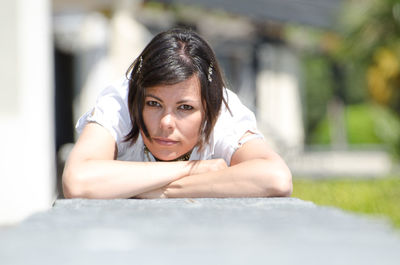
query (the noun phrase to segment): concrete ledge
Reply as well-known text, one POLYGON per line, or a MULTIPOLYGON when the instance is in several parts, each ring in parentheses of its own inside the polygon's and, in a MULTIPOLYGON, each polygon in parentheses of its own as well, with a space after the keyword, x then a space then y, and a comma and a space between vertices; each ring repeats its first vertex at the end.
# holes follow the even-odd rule
POLYGON ((326 177, 338 176, 341 177, 347 176, 358 177, 382 177, 390 174, 392 167, 392 162, 388 153, 383 151, 358 151, 355 150, 351 151, 309 151, 287 160, 288 164, 294 175, 299 176, 306 176, 320 179, 326 177))
POLYGON ((242 264, 397 264, 400 259, 400 237, 397 231, 392 229, 384 220, 355 215, 334 208, 318 207, 312 203, 293 198, 248 198, 244 199, 179 199, 157 200, 58 200, 50 211, 34 215, 18 226, 0 229, 0 263, 17 265, 22 264, 97 264, 242 264))

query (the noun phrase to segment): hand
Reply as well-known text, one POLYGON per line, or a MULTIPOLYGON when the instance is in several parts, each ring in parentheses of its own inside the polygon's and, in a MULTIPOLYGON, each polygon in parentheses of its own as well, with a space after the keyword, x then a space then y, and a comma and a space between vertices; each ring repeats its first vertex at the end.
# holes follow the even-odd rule
MULTIPOLYGON (((189 165, 190 169, 189 175, 196 175, 205 173, 209 172, 222 170, 228 167, 224 159, 214 159, 210 160, 189 161, 189 165)), ((151 199, 168 198, 167 194, 168 188, 180 184, 176 183, 180 180, 176 180, 178 181, 172 182, 166 186, 153 190, 136 195, 134 198, 143 199, 151 199)))
POLYGON ((201 174, 209 172, 222 170, 228 167, 224 159, 214 159, 210 160, 203 160, 193 161, 188 165, 191 167, 189 175, 194 175, 201 174))

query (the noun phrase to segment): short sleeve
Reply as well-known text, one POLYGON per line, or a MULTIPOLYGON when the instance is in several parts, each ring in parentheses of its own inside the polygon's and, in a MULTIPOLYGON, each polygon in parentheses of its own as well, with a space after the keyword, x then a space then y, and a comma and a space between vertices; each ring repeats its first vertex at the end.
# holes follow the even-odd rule
POLYGON ((219 118, 214 129, 214 137, 215 141, 214 152, 214 158, 222 158, 230 165, 231 158, 234 153, 241 145, 250 140, 257 138, 265 138, 259 131, 254 113, 241 103, 239 97, 227 89, 226 98, 230 111, 224 106, 223 107, 219 118), (242 139, 246 132, 250 131, 253 134, 242 139))
POLYGON ((117 144, 119 153, 123 147, 121 145, 129 131, 131 127, 131 123, 127 103, 127 82, 123 82, 122 84, 115 84, 104 89, 97 98, 95 106, 81 117, 76 124, 76 131, 80 134, 87 123, 94 122, 102 126, 108 130, 115 140, 117 144))

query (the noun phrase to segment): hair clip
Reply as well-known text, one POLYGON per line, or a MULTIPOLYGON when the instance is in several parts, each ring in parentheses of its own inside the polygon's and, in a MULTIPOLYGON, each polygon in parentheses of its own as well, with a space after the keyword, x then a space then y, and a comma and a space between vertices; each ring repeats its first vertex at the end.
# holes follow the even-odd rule
POLYGON ((211 82, 212 82, 213 67, 213 63, 211 62, 209 67, 208 70, 208 74, 207 78, 208 76, 208 81, 211 82))
POLYGON ((139 73, 142 67, 143 61, 143 59, 141 55, 139 58, 139 63, 138 68, 136 72, 137 73, 139 73))

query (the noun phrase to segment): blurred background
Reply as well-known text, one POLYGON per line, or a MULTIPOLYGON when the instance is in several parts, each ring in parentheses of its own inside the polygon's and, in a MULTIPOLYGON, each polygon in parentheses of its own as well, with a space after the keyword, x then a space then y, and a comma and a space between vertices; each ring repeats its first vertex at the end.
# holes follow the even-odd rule
POLYGON ((294 175, 294 196, 318 203, 336 205, 350 210, 383 214, 391 217, 395 224, 400 224, 400 186, 399 181, 400 133, 400 0, 248 0, 161 0, 157 1, 141 0, 21 0, 11 1, 1 0, 0 47, 0 79, 2 83, 0 95, 0 122, 2 147, 0 153, 0 224, 13 223, 36 211, 47 209, 56 198, 62 198, 61 179, 63 165, 77 137, 73 128, 78 118, 92 107, 98 94, 107 84, 124 75, 128 67, 155 34, 173 27, 186 27, 196 30, 211 44, 223 69, 228 85, 257 116, 258 124, 271 146, 285 158, 294 175))

